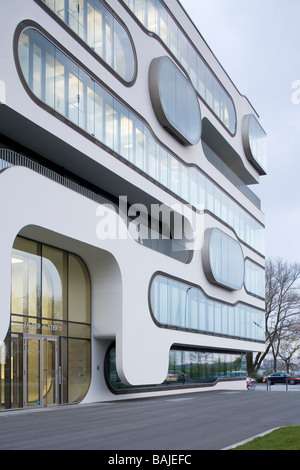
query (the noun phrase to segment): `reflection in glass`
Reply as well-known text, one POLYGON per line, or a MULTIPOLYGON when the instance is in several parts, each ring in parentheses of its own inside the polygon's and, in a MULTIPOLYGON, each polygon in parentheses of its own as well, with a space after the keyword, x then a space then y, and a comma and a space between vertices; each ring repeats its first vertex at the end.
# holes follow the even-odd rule
POLYGON ((64 253, 60 250, 47 246, 43 246, 42 249, 42 316, 48 318, 60 320, 66 319, 66 315, 63 314, 66 310, 64 304, 63 294, 65 287, 63 284, 65 279, 64 272, 64 253))
POLYGON ((176 329, 180 328, 212 334, 219 334, 233 337, 237 337, 257 341, 265 341, 265 336, 264 327, 265 315, 264 311, 242 303, 232 305, 216 300, 210 299, 204 295, 200 288, 192 286, 181 281, 169 278, 161 275, 157 275, 152 282, 150 296, 151 309, 155 319, 161 326, 165 326, 176 329))
POLYGON ((195 145, 200 140, 201 132, 201 116, 198 98, 190 82, 172 61, 168 57, 164 56, 153 60, 150 65, 149 78, 149 87, 152 104, 158 119, 163 127, 167 128, 176 137, 186 145, 195 145))
POLYGON ((43 341, 43 402, 44 406, 50 406, 56 404, 57 400, 57 372, 56 349, 56 343, 57 342, 45 339, 43 341))
POLYGON ((250 115, 249 118, 248 128, 249 136, 249 140, 251 153, 255 161, 258 163, 264 173, 266 171, 267 161, 267 153, 266 138, 266 134, 257 120, 254 115, 250 115))
POLYGON ((147 0, 147 2, 142 2, 139 0, 122 0, 145 28, 159 37, 168 49, 179 62, 185 70, 198 93, 231 134, 234 134, 236 129, 236 114, 233 102, 231 98, 225 90, 199 53, 195 48, 175 21, 170 13, 159 0, 147 0))
POLYGON ((244 281, 244 258, 242 249, 239 243, 231 237, 217 228, 207 230, 206 234, 207 240, 203 253, 203 262, 205 269, 205 273, 209 281, 217 284, 232 290, 239 290, 243 287, 244 281))
POLYGON ((223 353, 216 351, 209 351, 178 348, 175 347, 170 350, 169 357, 169 368, 167 376, 162 384, 137 386, 130 386, 122 383, 117 372, 116 365, 116 359, 115 348, 113 345, 109 350, 106 356, 105 365, 105 372, 107 381, 110 387, 116 392, 121 392, 127 390, 138 391, 147 388, 155 391, 155 388, 159 390, 163 387, 198 387, 209 383, 213 384, 219 379, 227 380, 239 378, 243 379, 247 376, 246 358, 245 354, 223 353))
POLYGON ((68 403, 75 403, 80 402, 85 395, 87 391, 90 381, 90 347, 89 342, 83 340, 77 339, 70 339, 68 349, 68 362, 69 366, 68 383, 68 403))
MULTIPOLYGON (((24 378, 25 387, 24 402, 24 406, 49 406, 57 404, 58 363, 57 362, 57 342, 56 338, 47 338, 37 335, 33 336, 24 336, 24 361, 25 359, 24 378)), ((18 362, 22 362, 22 357, 18 357, 18 362)))
MULTIPOLYGON (((55 87, 54 100, 52 95, 53 89, 51 81, 42 81, 41 101, 48 104, 47 95, 54 103, 54 110, 68 119, 74 122, 85 131, 91 133, 94 137, 137 168, 153 178, 163 186, 172 192, 184 202, 191 203, 196 209, 209 211, 235 230, 236 234, 241 240, 260 253, 264 253, 264 227, 213 182, 198 168, 187 166, 157 142, 149 128, 135 115, 98 83, 91 79, 86 72, 80 69, 64 54, 60 51, 45 37, 33 28, 26 28, 21 33, 19 39, 19 59, 24 78, 32 91, 33 70, 30 58, 32 53, 33 44, 37 43, 52 56, 55 64, 55 87), (72 80, 77 83, 78 97, 73 90, 71 102, 66 90, 73 87, 72 80), (50 82, 51 90, 47 93, 47 87, 50 82), (29 55, 25 52, 28 43, 29 55), (194 184, 190 184, 191 179, 194 184)), ((42 72, 40 79, 45 80, 46 74, 42 72)), ((43 61, 42 70, 46 69, 46 61, 43 61)))
POLYGON ((36 316, 40 309, 40 292, 41 288, 40 281, 41 273, 40 258, 38 255, 38 247, 36 243, 23 239, 17 239, 14 245, 11 261, 12 265, 12 285, 11 308, 12 313, 24 315, 36 316))
POLYGON ((249 259, 245 260, 245 287, 248 292, 258 297, 265 298, 265 272, 264 268, 258 265, 249 259))
POLYGON ((69 311, 69 321, 85 323, 90 323, 90 296, 91 298, 89 277, 85 266, 81 259, 76 256, 69 254, 68 261, 68 270, 69 274, 68 285, 68 295, 69 303, 68 307, 69 311))
POLYGON ((128 34, 124 28, 116 18, 104 4, 99 0, 42 0, 49 8, 57 14, 59 18, 67 24, 73 32, 81 38, 90 48, 96 52, 99 57, 125 81, 129 82, 133 80, 136 68, 133 47, 128 34))
POLYGON ((11 327, 4 342, 0 346, 0 408, 18 408, 24 406, 40 406, 55 404, 58 396, 57 382, 58 368, 57 358, 59 355, 60 377, 60 403, 69 403, 81 400, 86 394, 90 380, 90 280, 86 267, 80 258, 71 253, 23 238, 17 237, 14 243, 11 260, 11 310, 11 327), (23 337, 27 347, 23 348, 23 337), (59 354, 55 349, 59 345, 59 354))
POLYGON ((33 406, 40 405, 41 401, 40 390, 40 340, 28 339, 27 342, 27 378, 26 383, 27 387, 26 394, 26 402, 27 406, 33 406))

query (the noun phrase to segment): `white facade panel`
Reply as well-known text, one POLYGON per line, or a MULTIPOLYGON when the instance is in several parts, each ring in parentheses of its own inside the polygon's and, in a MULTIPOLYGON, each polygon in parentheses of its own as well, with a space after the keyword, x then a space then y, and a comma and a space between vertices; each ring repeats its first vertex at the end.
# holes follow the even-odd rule
MULTIPOLYGON (((84 15, 90 8, 104 4, 115 21, 120 20, 130 36, 136 58, 136 77, 127 84, 85 44, 66 23, 71 14, 71 8, 59 19, 48 1, 24 0, 3 0, 1 4, 0 37, 3 48, 0 57, 0 170, 0 191, 2 196, 0 248, 0 339, 2 351, 17 348, 24 343, 29 348, 30 340, 39 342, 44 328, 58 337, 60 370, 55 370, 59 390, 53 404, 81 401, 87 402, 158 393, 198 390, 202 387, 238 387, 245 374, 245 353, 264 350, 264 302, 252 285, 258 279, 263 279, 264 263, 263 237, 264 219, 258 199, 247 193, 249 184, 259 183, 261 172, 246 156, 242 136, 243 116, 258 116, 246 98, 240 94, 178 2, 171 0, 160 3, 182 29, 194 48, 233 102, 236 113, 236 131, 233 136, 196 90, 188 73, 159 35, 149 32, 138 13, 126 7, 126 1, 78 3, 77 13, 84 15), (153 108, 149 88, 149 68, 153 60, 165 56, 172 60, 175 82, 177 76, 192 93, 194 106, 199 101, 202 133, 199 143, 180 139, 180 130, 187 127, 187 111, 178 97, 174 83, 171 94, 180 109, 172 108, 173 99, 168 101, 168 118, 173 122, 167 131, 153 108), (72 319, 70 277, 69 259, 74 255, 86 266, 90 291, 90 321, 72 319), (55 249, 65 261, 61 268, 61 317, 52 307, 52 317, 43 315, 46 302, 55 304, 46 297, 45 246, 55 249), (229 240, 239 249, 239 266, 249 259, 258 272, 257 278, 247 277, 247 284, 240 279, 232 290, 226 280, 231 262, 229 240), (222 282, 213 282, 203 261, 206 257, 205 231, 219 229, 223 245, 210 252, 210 261, 222 282), (21 276, 13 263, 22 262, 11 255, 17 239, 34 241, 37 252, 23 251, 29 267, 21 276), (34 281, 29 262, 41 267, 33 292, 27 287, 34 281), (72 119, 71 105, 82 112, 82 121, 72 119), (19 293, 23 289, 24 298, 18 297, 19 311, 14 311, 17 283, 19 293), (47 96, 51 86, 55 97, 51 100, 47 96), (79 92, 70 97, 75 82, 79 92), (64 85, 59 96, 59 78, 64 85), (29 306, 35 299, 36 312, 29 306), (101 132, 89 131, 101 126, 101 132), (78 350, 78 361, 72 356, 78 350)), ((25 358, 18 349, 16 363, 21 377, 16 394, 0 396, 0 407, 44 406, 49 390, 44 382, 38 386, 47 391, 42 399, 34 398, 35 390, 29 390, 29 367, 21 371, 25 358)), ((0 386, 7 385, 8 375, 3 361, 0 386)), ((10 386, 15 391, 16 383, 11 381, 10 386)))

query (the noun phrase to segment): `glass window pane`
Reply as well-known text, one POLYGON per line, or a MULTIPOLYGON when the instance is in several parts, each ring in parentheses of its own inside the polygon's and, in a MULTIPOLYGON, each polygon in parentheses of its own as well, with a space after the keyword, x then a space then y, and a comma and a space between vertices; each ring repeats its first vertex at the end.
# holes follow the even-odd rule
POLYGON ((79 67, 69 61, 68 62, 67 76, 68 98, 68 115, 67 113, 68 118, 76 124, 79 125, 79 104, 80 100, 79 79, 79 67))
POLYGON ((65 68, 65 57, 56 47, 55 52, 55 110, 62 114, 62 115, 66 115, 66 108, 65 89, 66 85, 65 68))
POLYGON ((40 314, 40 284, 41 262, 40 256, 38 254, 38 247, 36 243, 28 240, 17 238, 15 241, 11 259, 12 267, 12 279, 11 302, 11 309, 12 313, 23 315, 28 315, 36 317, 40 314))
POLYGON ((66 272, 66 263, 64 253, 60 250, 47 246, 43 246, 42 249, 42 316, 46 318, 52 319, 67 320, 66 313, 66 299, 63 294, 65 292, 66 272))
POLYGON ((236 115, 232 99, 218 81, 194 46, 186 37, 169 12, 162 3, 158 0, 145 3, 140 0, 122 0, 132 11, 144 27, 158 35, 169 50, 180 63, 186 71, 200 96, 202 97, 232 135, 235 131, 236 123, 236 115), (151 3, 148 10, 146 4, 151 3))
POLYGON ((69 20, 68 23, 71 29, 83 39, 85 40, 86 36, 86 33, 84 25, 84 0, 69 0, 69 7, 68 16, 69 20))
POLYGON ((18 47, 18 54, 22 72, 27 83, 29 83, 29 36, 26 30, 21 33, 19 40, 18 47))
POLYGON ((70 338, 68 346, 68 367, 69 371, 68 378, 68 403, 76 403, 82 400, 87 392, 90 381, 90 342, 86 340, 76 339, 70 338))
POLYGON ((201 133, 201 114, 198 99, 194 89, 183 73, 179 69, 172 60, 166 57, 153 60, 150 66, 150 73, 151 79, 149 83, 150 94, 154 110, 160 123, 181 141, 188 145, 195 144, 199 141, 201 133))
POLYGON ((183 282, 173 280, 164 276, 157 276, 152 283, 150 296, 152 313, 158 322, 163 325, 167 325, 172 328, 184 328, 217 334, 228 335, 232 337, 244 337, 250 339, 255 339, 264 340, 264 334, 263 325, 260 324, 264 315, 263 311, 249 307, 248 305, 240 303, 234 306, 231 306, 221 302, 212 300, 207 297, 201 292, 200 288, 193 287, 183 282), (253 338, 253 331, 247 327, 249 315, 256 317, 255 332, 255 338, 253 338))
POLYGON ((33 69, 32 74, 32 81, 33 79, 32 87, 33 91, 37 97, 41 99, 42 97, 42 50, 40 46, 36 44, 33 44, 33 52, 32 65, 33 69))
POLYGON ((69 321, 90 323, 90 285, 89 276, 84 264, 79 258, 74 255, 69 254, 68 259, 69 276, 68 293, 68 299, 69 321))
POLYGON ((100 0, 68 0, 65 5, 64 0, 44 0, 47 6, 57 14, 61 20, 65 22, 72 30, 76 34, 94 50, 100 57, 105 62, 124 80, 129 82, 133 79, 135 71, 135 58, 131 41, 127 32, 119 22, 104 5, 100 0))
POLYGON ((40 340, 28 339, 27 344, 28 351, 27 352, 27 360, 26 369, 27 373, 26 388, 26 400, 27 406, 34 406, 39 405, 41 400, 40 391, 40 340))
POLYGON ((140 122, 137 121, 139 120, 135 120, 135 136, 134 134, 135 140, 135 164, 138 168, 142 169, 145 167, 146 149, 146 129, 145 125, 140 122))
POLYGON ((59 354, 62 380, 60 404, 80 401, 86 393, 90 382, 90 282, 87 270, 82 260, 75 255, 43 244, 19 237, 17 237, 13 247, 11 259, 12 278, 11 291, 11 330, 13 334, 9 333, 5 341, 5 350, 0 345, 0 405, 9 408, 23 407, 23 398, 27 406, 42 406, 56 403, 57 392, 56 387, 58 372, 56 359, 59 354), (6 356, 10 350, 11 357, 6 356), (22 336, 26 333, 32 336, 22 336), (71 318, 75 323, 69 322, 71 318), (25 393, 23 397, 23 386, 25 393))
MULTIPOLYGON (((159 182, 163 185, 169 188, 168 184, 169 178, 168 179, 169 167, 169 159, 168 152, 161 147, 159 149, 159 182)), ((172 183, 175 184, 175 181, 172 183)))
POLYGON ((105 115, 104 96, 106 96, 106 94, 101 86, 96 83, 95 84, 94 95, 95 101, 94 106, 95 106, 94 110, 95 114, 95 124, 94 122, 95 130, 95 137, 100 141, 104 142, 105 140, 105 131, 104 127, 105 121, 105 115))
POLYGON ((45 76, 46 74, 45 81, 45 101, 50 107, 55 108, 55 50, 54 46, 48 43, 45 53, 45 76))
POLYGON ((111 96, 107 93, 105 93, 104 109, 105 125, 105 145, 112 149, 114 148, 114 121, 115 117, 114 102, 113 97, 111 96))
POLYGON ((130 148, 132 148, 132 131, 133 133, 132 125, 132 121, 130 118, 130 112, 124 108, 120 109, 120 155, 128 161, 129 157, 130 148))

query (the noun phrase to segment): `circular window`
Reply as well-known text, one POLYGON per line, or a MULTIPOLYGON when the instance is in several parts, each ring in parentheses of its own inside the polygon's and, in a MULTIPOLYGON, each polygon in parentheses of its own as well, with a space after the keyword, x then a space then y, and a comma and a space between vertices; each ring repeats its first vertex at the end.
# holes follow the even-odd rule
POLYGON ((154 111, 161 125, 165 128, 180 141, 183 145, 194 145, 200 140, 201 134, 201 115, 199 101, 193 86, 181 71, 177 67, 172 60, 167 57, 155 58, 151 63, 149 73, 149 90, 154 111))

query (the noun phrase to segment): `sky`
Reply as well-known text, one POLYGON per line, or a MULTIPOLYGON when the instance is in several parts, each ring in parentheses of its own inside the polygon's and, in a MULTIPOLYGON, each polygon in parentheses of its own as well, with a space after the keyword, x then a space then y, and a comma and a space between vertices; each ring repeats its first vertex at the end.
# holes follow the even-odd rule
POLYGON ((260 122, 267 134, 268 155, 267 176, 261 177, 260 184, 250 187, 262 199, 262 210, 265 214, 266 232, 266 258, 281 258, 289 263, 300 262, 300 24, 300 0, 180 0, 182 5, 217 58, 241 94, 246 96, 260 117, 260 122))

